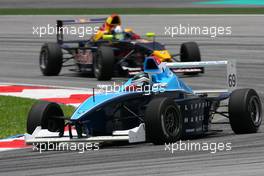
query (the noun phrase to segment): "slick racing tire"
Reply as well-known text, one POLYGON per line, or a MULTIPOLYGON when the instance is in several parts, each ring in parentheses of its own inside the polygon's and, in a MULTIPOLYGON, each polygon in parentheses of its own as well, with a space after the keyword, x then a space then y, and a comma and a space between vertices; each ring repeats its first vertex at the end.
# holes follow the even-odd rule
POLYGON ((42 129, 47 129, 52 132, 63 132, 64 130, 64 120, 60 118, 54 118, 57 117, 63 117, 64 115, 62 110, 58 104, 56 103, 41 101, 39 101, 33 105, 28 115, 27 124, 27 132, 28 134, 32 134, 36 128, 37 126, 41 126, 42 129))
POLYGON ((48 76, 57 76, 60 72, 62 67, 63 61, 63 56, 62 51, 60 47, 57 43, 45 43, 42 47, 40 53, 39 61, 40 69, 43 75, 48 76))
POLYGON ((149 103, 147 108, 145 112, 145 123, 146 137, 148 142, 151 142, 157 145, 174 142, 180 139, 180 138, 182 134, 182 128, 183 124, 181 114, 179 109, 177 105, 172 99, 166 98, 162 97, 164 98, 158 98, 154 99, 149 103))
POLYGON ((104 46, 100 46, 102 47, 99 47, 97 52, 96 57, 94 57, 93 67, 94 75, 98 80, 111 80, 113 74, 114 64, 115 61, 113 51, 111 47, 104 46))
POLYGON ((254 89, 239 89, 232 92, 230 97, 229 100, 229 106, 228 104, 229 112, 229 118, 231 127, 233 131, 237 134, 256 133, 262 121, 262 105, 259 97, 257 93, 254 89))
MULTIPOLYGON (((180 58, 181 62, 200 62, 201 60, 200 50, 198 44, 195 42, 186 42, 188 43, 184 43, 181 45, 180 52, 180 58)), ((197 72, 192 72, 188 73, 184 73, 187 75, 195 75, 199 73, 197 72)), ((202 69, 202 73, 204 72, 204 68, 200 68, 202 69)))

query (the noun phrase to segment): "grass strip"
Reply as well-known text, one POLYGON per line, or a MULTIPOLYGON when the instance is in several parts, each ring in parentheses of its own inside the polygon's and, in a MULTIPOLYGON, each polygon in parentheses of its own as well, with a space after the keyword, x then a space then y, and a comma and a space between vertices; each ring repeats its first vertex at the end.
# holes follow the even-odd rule
MULTIPOLYGON (((24 134, 26 131, 26 122, 28 113, 31 107, 37 100, 30 99, 26 98, 13 97, 9 96, 0 96, 0 139, 3 138, 13 135, 20 134, 24 134)), ((66 117, 70 116, 73 112, 75 107, 63 105, 61 106, 66 117)))

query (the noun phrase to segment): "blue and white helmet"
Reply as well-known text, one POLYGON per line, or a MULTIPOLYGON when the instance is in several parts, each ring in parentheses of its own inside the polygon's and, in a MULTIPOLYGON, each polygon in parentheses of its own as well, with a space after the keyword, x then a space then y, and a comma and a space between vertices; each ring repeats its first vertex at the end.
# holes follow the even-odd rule
POLYGON ((119 25, 117 25, 114 30, 115 34, 122 33, 123 33, 123 30, 121 26, 119 25))
POLYGON ((121 26, 119 25, 117 25, 114 30, 115 38, 119 40, 124 40, 124 32, 121 26))

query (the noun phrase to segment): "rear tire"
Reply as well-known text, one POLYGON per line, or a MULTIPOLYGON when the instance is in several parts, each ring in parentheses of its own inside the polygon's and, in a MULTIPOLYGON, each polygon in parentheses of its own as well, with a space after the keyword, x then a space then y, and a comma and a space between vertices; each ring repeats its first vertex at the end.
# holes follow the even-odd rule
POLYGON ((145 113, 145 125, 147 141, 151 142, 157 145, 161 144, 174 142, 180 139, 180 138, 182 134, 182 128, 183 124, 181 114, 179 109, 177 105, 172 99, 166 98, 162 97, 164 98, 158 98, 154 99, 149 103, 145 113))
POLYGON ((233 131, 237 134, 256 133, 262 121, 262 105, 259 97, 257 93, 254 89, 239 89, 232 92, 230 97, 229 100, 229 118, 231 127, 233 131))
POLYGON ((57 76, 60 72, 62 67, 63 61, 63 56, 62 51, 60 47, 57 43, 45 43, 42 47, 40 53, 39 61, 40 69, 43 75, 48 76, 57 76))
MULTIPOLYGON (((180 55, 181 53, 180 58, 181 62, 200 62, 201 60, 201 56, 199 47, 197 43, 195 42, 186 42, 188 43, 183 43, 181 46, 180 51, 180 55)), ((189 73, 185 73, 183 74, 190 75, 196 75, 199 73, 197 72, 191 72, 189 73)), ((200 68, 202 69, 202 73, 204 73, 204 68, 200 68)))
POLYGON ((93 66, 94 76, 99 80, 111 80, 113 74, 114 64, 115 61, 113 51, 111 47, 103 46, 102 46, 98 48, 98 52, 97 53, 95 58, 94 56, 94 61, 93 66))
POLYGON ((56 103, 41 101, 39 101, 33 105, 28 115, 27 124, 27 132, 28 134, 32 134, 36 128, 37 126, 41 126, 42 129, 47 129, 52 132, 62 132, 62 130, 64 130, 64 119, 54 118, 52 117, 57 116, 63 117, 64 115, 62 110, 58 104, 56 103))

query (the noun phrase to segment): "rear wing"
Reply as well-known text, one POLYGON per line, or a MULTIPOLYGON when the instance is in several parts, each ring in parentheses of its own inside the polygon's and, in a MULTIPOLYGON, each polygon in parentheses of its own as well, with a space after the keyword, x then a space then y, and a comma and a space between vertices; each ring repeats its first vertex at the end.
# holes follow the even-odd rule
POLYGON ((225 60, 226 61, 210 61, 192 62, 180 62, 166 63, 167 67, 172 68, 188 68, 207 67, 211 67, 226 66, 226 85, 227 90, 226 91, 230 92, 237 88, 237 77, 236 66, 236 62, 233 60, 229 61, 225 60))
POLYGON ((64 43, 63 42, 63 27, 65 26, 72 25, 87 24, 104 23, 107 18, 96 18, 92 19, 81 19, 65 20, 57 20, 56 33, 57 31, 57 42, 60 44, 64 43))

